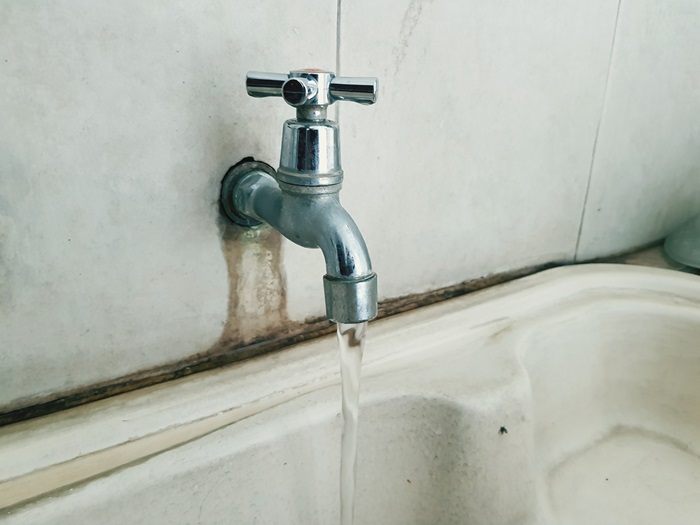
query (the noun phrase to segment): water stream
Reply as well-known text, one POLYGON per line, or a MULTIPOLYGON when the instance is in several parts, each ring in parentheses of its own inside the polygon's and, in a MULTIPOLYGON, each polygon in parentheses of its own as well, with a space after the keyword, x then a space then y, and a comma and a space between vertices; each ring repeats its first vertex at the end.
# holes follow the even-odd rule
POLYGON ((338 324, 338 337, 340 352, 342 387, 342 414, 343 426, 341 442, 340 490, 341 500, 341 525, 352 525, 354 517, 354 508, 356 477, 355 473, 356 469, 357 438, 359 406, 359 393, 361 366, 367 322, 358 324, 338 324))

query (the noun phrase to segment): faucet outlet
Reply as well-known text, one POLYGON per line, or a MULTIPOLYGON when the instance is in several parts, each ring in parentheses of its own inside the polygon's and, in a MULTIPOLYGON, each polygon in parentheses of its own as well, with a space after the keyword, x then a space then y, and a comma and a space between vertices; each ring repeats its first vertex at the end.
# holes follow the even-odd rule
POLYGON ((282 74, 252 72, 247 74, 246 87, 249 95, 255 97, 279 96, 288 104, 296 108, 297 116, 284 123, 279 169, 275 171, 270 165, 247 158, 229 169, 222 182, 221 205, 224 214, 235 223, 247 227, 269 224, 294 243, 307 248, 321 248, 326 262, 326 274, 324 278, 324 292, 328 319, 340 323, 358 323, 373 319, 377 314, 377 277, 373 271, 367 247, 357 225, 340 204, 339 195, 343 178, 340 156, 339 127, 327 118, 327 107, 336 101, 347 100, 369 105, 377 101, 378 80, 374 78, 336 77, 332 72, 314 69, 292 70, 288 75, 282 74))

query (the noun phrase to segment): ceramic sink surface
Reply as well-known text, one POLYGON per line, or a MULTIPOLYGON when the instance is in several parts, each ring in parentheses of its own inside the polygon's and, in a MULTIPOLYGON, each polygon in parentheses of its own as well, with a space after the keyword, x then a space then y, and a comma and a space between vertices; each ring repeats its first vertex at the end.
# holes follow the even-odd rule
MULTIPOLYGON (((587 265, 556 269, 370 325, 362 378, 356 524, 489 524, 697 524, 700 520, 700 278, 678 272, 618 265, 587 265)), ((70 524, 326 524, 339 522, 340 393, 335 339, 324 338, 234 367, 200 375, 0 430, 0 523, 9 525, 70 524)))

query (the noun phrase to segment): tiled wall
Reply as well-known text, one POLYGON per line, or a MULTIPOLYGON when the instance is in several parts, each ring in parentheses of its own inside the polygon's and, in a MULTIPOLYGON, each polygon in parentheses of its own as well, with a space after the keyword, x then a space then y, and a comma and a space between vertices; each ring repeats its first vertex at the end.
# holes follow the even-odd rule
POLYGON ((268 230, 244 232, 219 221, 216 201, 220 179, 228 166, 249 154, 276 166, 282 121, 294 114, 278 100, 246 98, 242 82, 247 69, 278 71, 311 66, 380 77, 379 104, 367 108, 348 104, 339 109, 346 183, 341 197, 367 237, 384 299, 434 289, 470 279, 547 262, 583 260, 628 250, 658 239, 700 209, 700 36, 700 5, 694 1, 568 0, 431 2, 416 0, 379 3, 362 0, 336 2, 206 1, 194 3, 120 1, 109 4, 63 0, 0 3, 0 381, 0 407, 11 408, 219 348, 261 338, 323 313, 321 254, 294 246, 268 230))
POLYGON ((676 0, 665 2, 654 0, 622 1, 603 116, 599 130, 577 258, 585 260, 634 247, 662 238, 694 214, 700 213, 700 30, 700 3, 693 0, 676 0))

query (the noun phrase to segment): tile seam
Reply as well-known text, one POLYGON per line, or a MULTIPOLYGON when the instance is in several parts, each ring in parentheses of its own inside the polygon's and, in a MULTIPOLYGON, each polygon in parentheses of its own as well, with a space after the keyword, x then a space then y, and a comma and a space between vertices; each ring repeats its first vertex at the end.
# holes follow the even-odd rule
POLYGON ((601 105, 600 113, 594 137, 588 175, 584 197, 581 210, 579 224, 573 256, 573 262, 580 262, 579 252, 590 192, 595 164, 596 155, 600 132, 606 109, 615 45, 617 34, 621 9, 622 0, 618 0, 618 4, 616 14, 613 34, 611 42, 608 64, 601 105))

